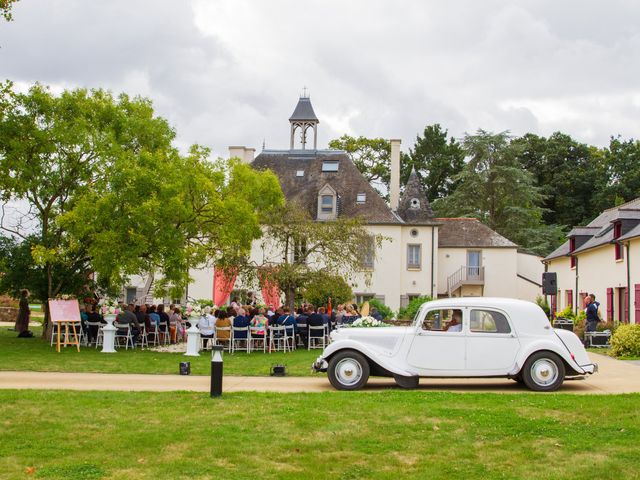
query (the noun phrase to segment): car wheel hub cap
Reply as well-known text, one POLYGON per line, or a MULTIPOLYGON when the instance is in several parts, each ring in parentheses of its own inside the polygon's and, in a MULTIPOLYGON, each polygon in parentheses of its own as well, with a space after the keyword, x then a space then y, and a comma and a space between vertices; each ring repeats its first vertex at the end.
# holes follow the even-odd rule
POLYGON ((546 386, 554 383, 558 377, 558 369, 555 363, 548 359, 539 359, 531 366, 531 377, 535 383, 542 386, 546 386))
POLYGON ((335 372, 337 378, 342 384, 347 385, 352 385, 357 383, 361 379, 362 375, 362 369, 359 363, 353 359, 349 358, 345 358, 339 362, 336 366, 335 372))

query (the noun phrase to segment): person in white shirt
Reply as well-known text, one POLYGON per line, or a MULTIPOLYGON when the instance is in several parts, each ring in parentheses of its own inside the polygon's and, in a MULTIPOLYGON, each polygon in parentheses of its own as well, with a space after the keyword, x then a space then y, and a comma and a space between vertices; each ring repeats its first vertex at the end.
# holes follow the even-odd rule
POLYGON ((211 313, 211 307, 207 306, 204 310, 202 315, 198 322, 197 326, 200 331, 201 337, 203 340, 203 348, 206 348, 209 339, 213 339, 215 329, 215 325, 216 319, 211 313))
POLYGON ((446 328, 446 332, 462 332, 462 313, 458 310, 454 310, 452 316, 452 320, 448 324, 446 328))

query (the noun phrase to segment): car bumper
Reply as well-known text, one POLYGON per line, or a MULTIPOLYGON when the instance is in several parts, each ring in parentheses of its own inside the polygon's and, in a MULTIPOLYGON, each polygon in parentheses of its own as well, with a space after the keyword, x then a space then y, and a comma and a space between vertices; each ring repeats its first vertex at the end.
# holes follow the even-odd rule
POLYGON ((312 365, 312 370, 316 372, 326 372, 328 367, 328 362, 321 356, 316 359, 316 360, 312 365))
POLYGON ((594 363, 591 364, 583 365, 581 365, 581 367, 585 373, 589 374, 593 374, 598 372, 598 364, 594 363))

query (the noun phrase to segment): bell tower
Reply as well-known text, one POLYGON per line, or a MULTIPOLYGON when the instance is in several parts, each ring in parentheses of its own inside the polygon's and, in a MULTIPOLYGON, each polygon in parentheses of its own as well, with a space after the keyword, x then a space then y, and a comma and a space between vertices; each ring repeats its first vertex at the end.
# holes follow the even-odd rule
POLYGON ((303 94, 299 99, 294 111, 289 119, 290 125, 290 149, 293 150, 296 143, 296 133, 300 134, 300 148, 305 151, 309 142, 309 133, 313 131, 313 150, 317 150, 317 127, 319 121, 314 111, 310 101, 310 97, 306 93, 306 87, 303 94))

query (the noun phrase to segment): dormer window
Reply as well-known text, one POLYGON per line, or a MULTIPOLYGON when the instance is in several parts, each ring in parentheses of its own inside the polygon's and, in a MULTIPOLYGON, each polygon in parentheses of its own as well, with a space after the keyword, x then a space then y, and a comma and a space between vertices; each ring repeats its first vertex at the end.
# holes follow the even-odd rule
POLYGON ((412 198, 410 201, 410 208, 413 209, 420 209, 420 200, 416 198, 412 198))
POLYGON ((359 193, 358 195, 357 193, 356 203, 359 204, 364 204, 366 201, 366 193, 359 193))
POLYGON ((322 187, 318 193, 318 201, 317 220, 326 220, 335 219, 337 216, 337 192, 328 184, 322 187))
POLYGON ((338 172, 339 162, 337 161, 324 161, 322 165, 322 172, 338 172))
POLYGON ((297 170, 296 173, 296 177, 304 177, 304 170, 297 170))

